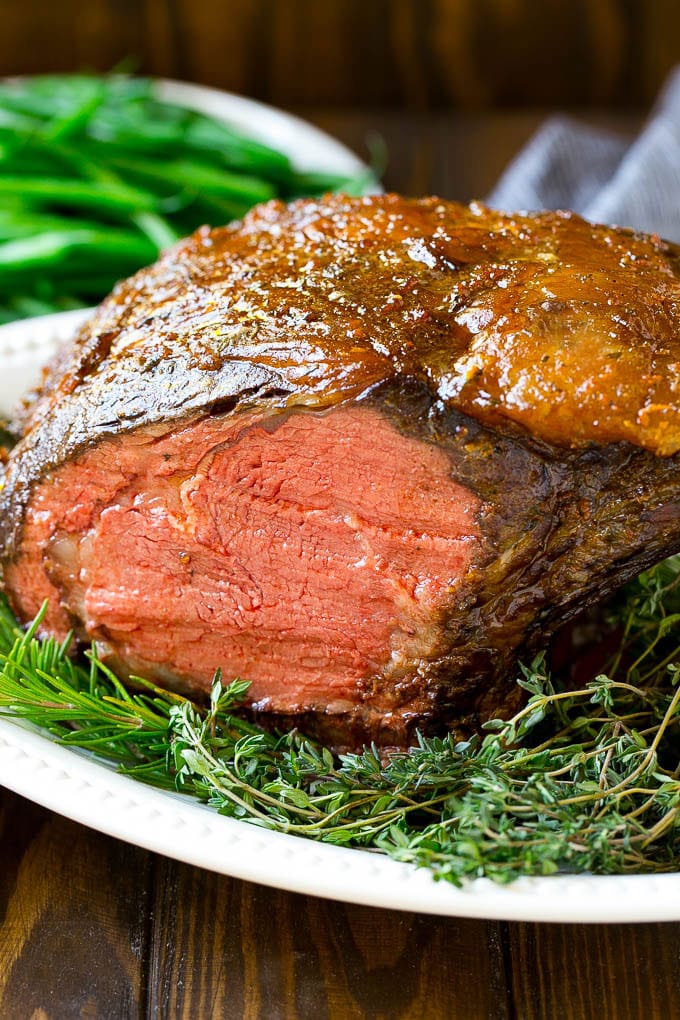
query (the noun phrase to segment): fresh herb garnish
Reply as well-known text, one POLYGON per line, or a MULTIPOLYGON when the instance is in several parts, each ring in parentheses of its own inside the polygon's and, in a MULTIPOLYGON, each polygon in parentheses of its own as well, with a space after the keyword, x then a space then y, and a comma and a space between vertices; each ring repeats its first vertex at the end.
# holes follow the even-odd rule
POLYGON ((0 713, 20 717, 44 729, 65 744, 88 749, 144 782, 189 793, 225 814, 273 829, 341 845, 364 848, 430 868, 436 877, 455 882, 482 874, 504 883, 522 875, 546 875, 559 871, 607 873, 677 871, 680 859, 680 555, 647 572, 623 591, 609 615, 622 636, 607 672, 570 691, 549 676, 542 653, 517 681, 528 693, 527 705, 512 720, 488 722, 486 735, 463 741, 421 738, 417 747, 386 757, 374 748, 335 759, 330 751, 294 732, 278 737, 264 732, 234 714, 248 687, 239 680, 226 687, 217 676, 208 708, 143 682, 140 692, 128 691, 91 650, 87 663, 70 660, 66 646, 36 639, 37 621, 24 635, 4 600, 0 603, 0 713))

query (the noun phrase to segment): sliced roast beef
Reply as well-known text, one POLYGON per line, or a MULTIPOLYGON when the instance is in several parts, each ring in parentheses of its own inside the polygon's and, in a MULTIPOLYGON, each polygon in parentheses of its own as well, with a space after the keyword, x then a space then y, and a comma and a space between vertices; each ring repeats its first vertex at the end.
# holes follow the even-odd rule
POLYGON ((94 639, 116 669, 199 695, 207 691, 216 670, 250 680, 249 708, 266 721, 294 723, 335 743, 406 743, 416 729, 471 728, 487 715, 516 708, 515 664, 582 608, 680 545, 680 252, 659 239, 589 224, 568 213, 505 217, 480 206, 383 196, 265 204, 231 227, 201 231, 117 289, 49 371, 41 391, 25 409, 22 438, 11 455, 0 499, 5 588, 17 613, 28 621, 49 598, 44 630, 61 638, 72 628, 82 642, 94 639))

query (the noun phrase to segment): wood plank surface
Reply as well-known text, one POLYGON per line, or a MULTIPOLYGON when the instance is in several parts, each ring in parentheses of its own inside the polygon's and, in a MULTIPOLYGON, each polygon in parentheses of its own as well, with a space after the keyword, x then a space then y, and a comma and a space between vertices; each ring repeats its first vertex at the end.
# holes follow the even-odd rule
POLYGON ((204 82, 286 106, 332 105, 362 107, 492 109, 501 106, 591 106, 646 107, 671 67, 680 61, 680 6, 676 0, 443 0, 191 0, 21 0, 0 0, 0 74, 34 73, 40 70, 108 69, 128 58, 143 72, 204 82))
POLYGON ((506 928, 506 944, 512 983, 511 995, 517 1020, 542 1020, 565 1017, 569 1020, 670 1020, 680 1016, 680 924, 612 925, 560 925, 508 924, 506 928))
POLYGON ((141 1018, 280 1020, 411 1020, 669 1020, 680 1015, 680 924, 595 926, 516 924, 441 918, 348 905, 259 887, 160 858, 82 828, 5 791, 0 791, 0 1016, 5 1020, 69 1020, 79 1018, 130 1020, 141 1018))
POLYGON ((427 916, 348 905, 242 883, 163 860, 157 867, 154 895, 155 927, 150 959, 149 1017, 209 1018, 242 1017, 251 1020, 292 1020, 299 1017, 329 1020, 409 1018, 467 1020, 510 1020, 499 924, 427 916))
POLYGON ((6 791, 0 789, 0 1017, 4 1020, 88 1018, 116 1018, 138 1017, 145 997, 146 960, 151 916, 149 908, 151 855, 98 834, 42 809, 6 791))

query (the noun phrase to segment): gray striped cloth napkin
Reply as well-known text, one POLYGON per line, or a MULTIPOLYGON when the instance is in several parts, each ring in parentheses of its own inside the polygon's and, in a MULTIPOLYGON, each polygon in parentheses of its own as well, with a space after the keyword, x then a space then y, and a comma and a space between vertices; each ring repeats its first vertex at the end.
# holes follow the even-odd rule
POLYGON ((573 209, 588 219, 660 234, 667 239, 680 242, 680 71, 678 67, 667 81, 646 125, 632 144, 615 135, 601 132, 565 117, 551 118, 535 135, 504 172, 486 202, 493 207, 509 211, 566 208, 573 209))

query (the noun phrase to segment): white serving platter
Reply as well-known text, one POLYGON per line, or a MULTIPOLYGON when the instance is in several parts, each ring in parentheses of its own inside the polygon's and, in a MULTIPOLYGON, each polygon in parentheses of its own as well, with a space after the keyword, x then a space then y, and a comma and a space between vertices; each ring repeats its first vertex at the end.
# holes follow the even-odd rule
MULTIPOLYGON (((12 721, 0 719, 0 784, 75 821, 149 850, 217 872, 287 890, 374 906, 455 916, 517 920, 582 922, 680 921, 680 874, 649 876, 557 876, 521 880, 502 887, 486 879, 471 882, 461 889, 433 880, 429 872, 364 851, 341 848, 264 830, 245 822, 228 819, 188 797, 148 787, 12 721)), ((0 413, 8 411, 39 375, 40 369, 61 341, 69 338, 88 313, 71 312, 24 321, 0 328, 0 413)))

